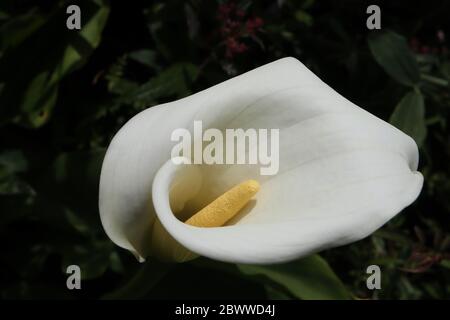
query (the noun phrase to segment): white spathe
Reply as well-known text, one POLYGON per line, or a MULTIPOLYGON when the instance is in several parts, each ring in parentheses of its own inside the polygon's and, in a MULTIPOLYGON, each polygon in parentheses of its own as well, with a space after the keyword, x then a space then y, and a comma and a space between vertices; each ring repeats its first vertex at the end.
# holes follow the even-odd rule
POLYGON ((284 58, 251 71, 186 98, 150 108, 133 117, 116 135, 107 150, 102 169, 100 183, 99 206, 102 223, 107 234, 116 244, 131 251, 142 260, 149 255, 167 260, 182 261, 195 257, 193 253, 222 261, 259 264, 283 262, 328 248, 346 244, 368 236, 416 199, 423 185, 423 176, 417 171, 418 163, 418 149, 413 139, 347 100, 324 83, 295 58, 284 58), (280 170, 275 176, 260 176, 258 165, 174 165, 170 159, 171 150, 175 143, 170 140, 172 130, 179 128, 192 129, 194 120, 203 120, 203 128, 273 128, 280 129, 280 170), (257 179, 262 188, 243 213, 223 228, 198 228, 180 222, 228 189, 247 179, 257 179))

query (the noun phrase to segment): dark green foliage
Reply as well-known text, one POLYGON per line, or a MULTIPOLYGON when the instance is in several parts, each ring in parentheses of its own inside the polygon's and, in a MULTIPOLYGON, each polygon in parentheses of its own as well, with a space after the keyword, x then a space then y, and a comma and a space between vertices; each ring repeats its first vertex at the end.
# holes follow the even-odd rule
POLYGON ((379 32, 373 32, 369 37, 369 47, 375 59, 385 70, 388 74, 400 83, 409 86, 413 86, 418 84, 420 80, 420 71, 415 57, 409 47, 405 38, 393 32, 387 31, 379 32))
POLYGON ((220 0, 124 1, 84 0, 78 2, 82 10, 82 31, 69 31, 65 26, 67 1, 1 0, 0 5, 0 189, 0 298, 264 298, 289 299, 338 298, 412 299, 427 298, 450 298, 450 131, 447 123, 450 111, 450 60, 448 49, 450 3, 443 1, 413 5, 408 1, 381 1, 383 31, 370 31, 365 27, 367 2, 361 1, 226 1, 220 0), (421 161, 419 170, 426 176, 424 188, 417 202, 370 237, 360 242, 297 261, 277 266, 238 266, 203 259, 179 265, 167 265, 151 260, 141 265, 128 253, 112 244, 102 229, 97 207, 99 174, 104 153, 113 135, 130 118, 143 109, 186 96, 261 65, 285 56, 294 56, 345 97, 412 136, 420 146, 421 161), (66 290, 66 265, 79 264, 83 271, 83 291, 66 290), (377 263, 382 269, 382 291, 369 291, 366 287, 366 267, 377 263))

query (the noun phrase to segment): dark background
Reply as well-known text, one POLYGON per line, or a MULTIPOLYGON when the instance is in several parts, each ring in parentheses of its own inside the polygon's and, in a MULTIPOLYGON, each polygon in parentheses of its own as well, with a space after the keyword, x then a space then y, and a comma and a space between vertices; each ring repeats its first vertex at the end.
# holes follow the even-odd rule
POLYGON ((390 299, 441 299, 450 297, 450 169, 450 136, 447 122, 450 109, 449 83, 450 77, 449 40, 450 3, 446 1, 316 1, 312 0, 244 1, 193 0, 189 1, 47 1, 1 0, 0 5, 0 244, 0 298, 8 299, 178 298, 268 298, 291 299, 335 298, 390 299), (286 56, 294 56, 346 98, 411 135, 420 146, 421 159, 419 170, 424 174, 425 183, 419 200, 366 240, 283 265, 262 267, 229 265, 202 258, 190 263, 169 266, 152 260, 140 266, 129 253, 112 245, 101 227, 97 205, 99 172, 105 149, 114 134, 128 119, 145 108, 186 96, 261 65, 286 56), (369 291, 366 287, 366 267, 372 264, 380 265, 382 272, 382 290, 369 291), (74 2, 81 7, 82 29, 78 31, 66 29, 66 7, 74 2), (66 289, 66 266, 78 264, 82 270, 82 290, 66 289), (366 29, 366 6, 375 3, 381 7, 381 30, 366 29))

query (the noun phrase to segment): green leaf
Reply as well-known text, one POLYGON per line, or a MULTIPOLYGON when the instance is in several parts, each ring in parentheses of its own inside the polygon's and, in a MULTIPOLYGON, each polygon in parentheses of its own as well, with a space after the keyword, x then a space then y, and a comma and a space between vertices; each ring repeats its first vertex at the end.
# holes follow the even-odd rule
POLYGON ((313 17, 305 11, 303 10, 299 10, 295 12, 295 18, 297 21, 302 23, 306 25, 307 26, 311 26, 313 23, 313 17))
POLYGON ((138 62, 145 66, 149 67, 150 69, 154 69, 158 70, 158 65, 156 61, 156 57, 157 55, 155 51, 147 49, 143 49, 141 50, 134 51, 130 53, 129 54, 129 58, 138 62))
POLYGON ((293 262, 268 266, 250 265, 237 265, 242 273, 248 276, 261 276, 284 287, 292 293, 296 297, 300 299, 350 299, 351 296, 342 283, 330 267, 327 262, 318 255, 313 255, 293 262))
POLYGON ((45 173, 45 190, 76 212, 79 213, 85 213, 85 217, 90 219, 90 223, 92 227, 94 217, 90 217, 88 213, 97 213, 98 187, 101 168, 105 152, 106 151, 102 149, 87 151, 80 151, 60 154, 49 168, 49 171, 45 173))
POLYGON ((292 297, 287 294, 283 290, 279 290, 279 289, 269 285, 267 285, 263 288, 265 288, 267 297, 270 300, 292 300, 292 297))
POLYGON ((105 238, 98 213, 98 187, 101 168, 105 150, 99 149, 100 150, 80 151, 60 154, 48 167, 33 178, 32 184, 39 192, 40 203, 43 207, 36 211, 41 219, 45 219, 47 223, 56 223, 60 226, 66 226, 71 229, 68 231, 76 232, 79 236, 99 235, 105 238))
POLYGON ((406 39, 399 34, 389 31, 383 31, 381 32, 375 32, 370 35, 368 39, 369 48, 376 61, 390 76, 400 83, 409 86, 413 86, 418 84, 420 80, 420 74, 418 65, 414 55, 409 48, 406 39))
POLYGON ((108 293, 101 298, 104 299, 111 300, 124 299, 138 299, 144 297, 163 277, 173 269, 175 265, 163 263, 151 260, 148 260, 140 266, 138 271, 121 287, 112 292, 108 293))
POLYGON ((190 88, 191 84, 196 78, 198 74, 198 69, 195 65, 188 63, 176 63, 165 70, 150 80, 128 94, 123 96, 119 100, 119 102, 131 104, 138 108, 148 107, 157 102, 161 98, 183 98, 191 93, 190 88))
POLYGON ((110 264, 110 256, 113 249, 113 244, 109 241, 104 241, 100 242, 93 242, 90 247, 78 245, 65 249, 62 253, 63 257, 62 268, 64 274, 69 265, 78 265, 81 270, 81 276, 82 280, 94 279, 100 277, 108 268, 110 264))
POLYGON ((0 153, 0 195, 26 194, 30 195, 34 193, 34 191, 29 184, 18 177, 17 174, 26 171, 28 166, 28 162, 25 156, 22 151, 18 150, 11 150, 0 153))
MULTIPOLYGON (((33 18, 33 25, 18 21, 14 22, 14 39, 0 44, 7 49, 0 60, 0 82, 6 81, 0 93, 0 110, 1 122, 13 120, 27 126, 38 127, 46 123, 57 100, 57 92, 59 83, 63 78, 86 62, 91 53, 99 45, 102 31, 105 25, 109 12, 109 7, 101 0, 86 0, 82 2, 84 22, 81 30, 76 32, 65 28, 64 20, 66 16, 65 7, 58 7, 47 17, 33 18)), ((24 19, 22 16, 16 19, 24 19)), ((8 28, 2 32, 8 32, 8 28)))
MULTIPOLYGON (((15 17, 7 21, 1 26, 0 31, 0 48, 2 51, 10 47, 14 47, 18 45, 32 34, 45 23, 44 17, 34 10, 30 10, 30 11, 24 14, 15 17)), ((7 14, 0 11, 0 20, 7 18, 7 14)))
POLYGON ((21 150, 13 150, 7 151, 0 153, 0 172, 6 171, 9 174, 25 171, 28 165, 27 160, 21 150))
POLYGON ((450 269, 450 261, 449 259, 445 259, 441 261, 439 265, 447 269, 450 269))
POLYGON ((395 109, 390 118, 390 123, 412 137, 416 142, 419 147, 420 147, 425 139, 427 133, 427 129, 425 123, 425 114, 424 99, 420 91, 411 91, 405 95, 395 108, 395 109))

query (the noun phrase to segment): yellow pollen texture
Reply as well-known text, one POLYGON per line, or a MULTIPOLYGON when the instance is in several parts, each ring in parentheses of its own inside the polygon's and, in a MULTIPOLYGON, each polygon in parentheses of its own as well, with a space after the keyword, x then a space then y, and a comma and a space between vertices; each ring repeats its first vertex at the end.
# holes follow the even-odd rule
POLYGON ((259 190, 260 186, 256 180, 247 180, 235 186, 220 196, 208 205, 184 222, 187 224, 198 227, 218 227, 222 226, 239 212, 259 190))

